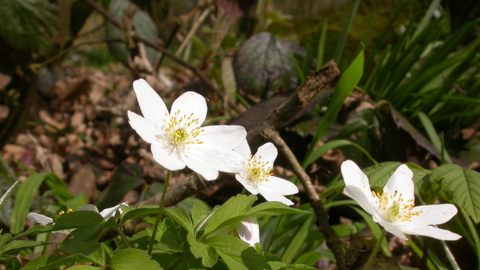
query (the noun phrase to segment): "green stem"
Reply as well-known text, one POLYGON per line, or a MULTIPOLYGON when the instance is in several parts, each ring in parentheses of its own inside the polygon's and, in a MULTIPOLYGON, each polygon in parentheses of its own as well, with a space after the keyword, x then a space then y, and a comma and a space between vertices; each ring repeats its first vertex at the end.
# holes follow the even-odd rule
POLYGON ((122 240, 127 248, 130 248, 129 242, 124 233, 121 227, 119 227, 118 226, 117 231, 122 239, 122 240))
POLYGON ((159 212, 158 210, 156 221, 154 226, 150 244, 149 246, 148 253, 150 255, 152 254, 153 246, 155 242, 155 239, 158 227, 164 210, 164 203, 166 198, 168 186, 169 186, 169 180, 171 175, 171 171, 167 169, 167 173, 166 178, 164 184, 162 195, 159 207, 159 212))
POLYGON ((377 242, 371 255, 364 267, 363 270, 369 270, 371 267, 375 259, 376 255, 380 249, 381 246, 384 238, 385 238, 386 234, 387 233, 385 229, 382 229, 382 233, 381 234, 377 240, 377 242))

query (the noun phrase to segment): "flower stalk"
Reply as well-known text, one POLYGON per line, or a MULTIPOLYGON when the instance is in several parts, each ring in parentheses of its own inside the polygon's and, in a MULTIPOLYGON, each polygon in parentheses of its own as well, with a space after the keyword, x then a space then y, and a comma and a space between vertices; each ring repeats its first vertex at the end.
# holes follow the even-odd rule
POLYGON ((153 230, 151 240, 148 251, 149 256, 150 255, 152 254, 153 246, 155 242, 155 239, 159 224, 163 214, 164 208, 164 204, 169 184, 169 180, 171 176, 171 171, 167 169, 167 173, 166 178, 164 184, 161 200, 159 206, 159 210, 157 214, 156 221, 153 230))
POLYGON ((381 246, 383 241, 385 238, 387 231, 384 229, 383 228, 381 234, 379 237, 370 257, 369 258, 363 269, 364 270, 369 270, 375 261, 376 255, 380 249, 381 246))

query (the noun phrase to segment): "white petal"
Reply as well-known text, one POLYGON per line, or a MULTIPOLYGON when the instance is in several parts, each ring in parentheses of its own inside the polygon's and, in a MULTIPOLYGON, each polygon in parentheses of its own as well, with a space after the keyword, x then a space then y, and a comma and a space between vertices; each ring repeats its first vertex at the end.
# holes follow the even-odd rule
POLYGON ((268 201, 275 201, 283 203, 287 205, 293 205, 294 203, 282 195, 275 192, 268 188, 262 186, 258 186, 258 190, 261 195, 268 201))
POLYGON ((203 131, 197 138, 201 141, 206 145, 213 145, 218 148, 223 148, 226 150, 232 150, 241 145, 239 144, 245 143, 247 133, 244 127, 240 126, 232 125, 217 125, 211 126, 203 127, 203 131))
POLYGON ((256 195, 259 193, 256 187, 252 185, 251 186, 251 182, 242 177, 238 174, 236 174, 235 177, 237 180, 238 181, 243 185, 245 189, 249 191, 251 194, 256 195))
POLYGON ((91 204, 87 204, 87 205, 82 206, 75 211, 92 211, 97 213, 99 212, 97 207, 96 206, 91 204))
POLYGON ((192 148, 185 152, 184 161, 189 168, 202 175, 206 180, 215 180, 218 176, 218 171, 233 173, 239 172, 245 167, 241 162, 245 160, 240 154, 230 150, 218 149, 214 147, 206 145, 198 145, 190 147, 192 148))
POLYGON ((242 221, 236 228, 239 235, 240 239, 247 243, 251 246, 255 246, 256 243, 260 243, 260 234, 259 225, 256 219, 247 219, 249 220, 242 221))
POLYGON ((143 115, 146 119, 152 123, 161 124, 168 115, 168 111, 164 102, 151 86, 143 79, 138 80, 134 81, 133 86, 143 115))
POLYGON ((120 204, 113 207, 104 209, 100 213, 105 220, 107 220, 112 217, 114 216, 117 211, 117 209, 120 213, 122 212, 120 208, 126 204, 120 204))
POLYGON ((172 171, 180 170, 185 168, 185 164, 184 161, 180 160, 177 155, 173 155, 171 154, 161 145, 152 144, 151 147, 152 152, 154 160, 157 162, 165 168, 172 171))
POLYGON ((53 223, 53 219, 44 215, 39 214, 37 213, 31 212, 27 214, 27 219, 33 222, 38 223, 45 226, 46 225, 50 223, 53 223))
POLYGON ((431 226, 420 226, 416 227, 410 226, 411 227, 402 228, 403 231, 408 234, 426 236, 442 240, 447 240, 452 241, 457 240, 461 238, 461 236, 457 234, 447 230, 438 228, 431 226))
POLYGON ((290 195, 298 193, 298 189, 296 185, 289 181, 278 177, 272 176, 270 176, 267 181, 259 183, 258 185, 269 188, 273 191, 282 195, 290 195))
POLYGON ((413 208, 412 212, 417 212, 421 211, 422 213, 418 216, 413 216, 410 223, 416 226, 429 225, 435 225, 442 224, 446 222, 456 215, 458 211, 456 207, 452 204, 441 204, 437 205, 428 205, 418 206, 413 208))
POLYGON ((390 223, 384 222, 379 222, 380 225, 384 227, 386 231, 391 233, 400 238, 406 240, 408 240, 404 233, 401 229, 394 225, 390 223))
POLYGON ((274 160, 275 160, 278 154, 278 150, 277 149, 273 144, 269 142, 259 147, 255 155, 257 158, 261 157, 261 160, 268 163, 269 168, 273 167, 274 160))
POLYGON ((393 194, 396 192, 402 194, 403 201, 414 200, 414 184, 412 179, 413 173, 405 164, 401 164, 396 170, 390 178, 384 188, 383 191, 389 194, 393 194))
MULTIPOLYGON (((358 188, 361 192, 365 194, 366 197, 372 197, 369 180, 365 174, 361 170, 355 162, 348 160, 343 162, 341 166, 341 170, 344 180, 346 187, 350 186, 354 186, 358 188)), ((347 193, 347 189, 343 192, 348 196, 353 197, 347 193)))
POLYGON ((364 193, 364 191, 358 187, 356 186, 346 186, 344 190, 344 194, 348 196, 354 200, 369 214, 378 219, 379 215, 375 209, 373 201, 374 201, 373 196, 371 193, 364 193))
POLYGON ((240 145, 234 148, 234 151, 240 154, 246 159, 248 159, 250 156, 251 152, 250 148, 246 139, 240 144, 240 145))
POLYGON ((155 126, 146 119, 143 117, 133 112, 129 111, 128 112, 129 123, 131 126, 138 134, 142 139, 149 143, 153 143, 156 139, 156 133, 155 126))
POLYGON ((205 98, 201 95, 197 93, 189 91, 190 92, 186 92, 176 99, 173 103, 170 111, 170 115, 173 116, 178 110, 180 113, 180 115, 184 115, 188 117, 190 116, 194 119, 198 119, 199 126, 204 122, 207 114, 207 106, 205 98))

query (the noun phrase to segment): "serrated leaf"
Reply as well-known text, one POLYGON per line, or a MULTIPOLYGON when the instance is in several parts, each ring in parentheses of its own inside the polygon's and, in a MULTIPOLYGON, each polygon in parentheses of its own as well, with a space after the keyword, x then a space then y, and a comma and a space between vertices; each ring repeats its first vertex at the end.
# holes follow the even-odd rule
POLYGON ((272 96, 277 91, 282 88, 288 90, 295 87, 299 81, 291 57, 291 50, 305 51, 292 43, 282 41, 267 32, 262 32, 252 36, 240 47, 235 63, 234 67, 237 84, 242 90, 255 93, 265 98, 272 96))
POLYGON ((203 266, 206 267, 210 268, 210 267, 214 266, 218 259, 218 255, 214 248, 211 247, 207 245, 196 240, 194 235, 190 232, 187 236, 187 239, 190 246, 190 250, 194 256, 198 259, 201 258, 203 266))
POLYGON ((166 214, 172 218, 189 232, 193 230, 193 225, 192 220, 188 213, 183 209, 179 208, 168 208, 166 209, 165 210, 166 214))
POLYGON ((431 182, 439 184, 441 188, 440 195, 445 199, 453 203, 464 210, 477 224, 480 220, 480 173, 467 169, 463 169, 457 165, 449 164, 445 164, 433 169, 429 178, 431 182))
POLYGON ((402 163, 400 162, 385 162, 375 165, 371 166, 367 168, 363 169, 363 171, 368 178, 370 183, 371 188, 382 190, 386 184, 390 177, 394 172, 402 163))
POLYGON ((258 198, 252 195, 248 196, 242 195, 238 195, 231 198, 216 210, 209 220, 205 228, 205 236, 225 226, 223 223, 228 220, 237 217, 246 213, 253 203, 258 198))
POLYGON ((114 254, 111 258, 108 264, 108 268, 114 270, 133 270, 131 269, 140 270, 160 270, 162 269, 156 261, 152 260, 151 256, 144 251, 135 249, 124 249, 114 254))
MULTIPOLYGON (((155 246, 156 251, 166 252, 170 253, 183 252, 182 245, 185 241, 185 238, 182 238, 183 234, 180 234, 176 225, 170 218, 165 218, 159 225, 157 232, 156 239, 157 242, 155 246)), ((154 229, 148 228, 147 233, 151 238, 154 229)))
POLYGON ((105 224, 89 227, 82 227, 75 230, 71 232, 67 238, 62 242, 62 246, 57 250, 65 252, 72 255, 78 254, 88 256, 96 252, 102 247, 96 240, 101 234, 105 228, 105 224))
POLYGON ((257 253, 256 253, 255 249, 251 248, 248 244, 239 239, 232 236, 226 235, 220 235, 218 236, 214 236, 205 240, 203 243, 215 249, 219 255, 228 266, 230 269, 241 270, 256 270, 271 269, 267 262, 266 258, 257 253))

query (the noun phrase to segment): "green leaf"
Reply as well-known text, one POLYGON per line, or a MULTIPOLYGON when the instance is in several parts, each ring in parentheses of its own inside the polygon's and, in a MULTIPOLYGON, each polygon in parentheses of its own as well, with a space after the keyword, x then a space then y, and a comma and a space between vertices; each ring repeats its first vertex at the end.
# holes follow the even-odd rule
POLYGON ((17 195, 15 199, 11 217, 10 218, 11 225, 10 232, 16 234, 23 230, 24 225, 26 216, 30 210, 31 205, 34 197, 40 186, 47 176, 48 174, 43 173, 41 174, 35 174, 28 177, 20 186, 18 190, 17 195))
POLYGON ((0 199, 0 209, 3 208, 3 207, 8 200, 11 196, 16 187, 21 183, 18 181, 16 181, 3 195, 0 199))
POLYGON ((200 222, 208 216, 211 209, 209 209, 207 205, 200 203, 196 203, 198 204, 194 204, 192 211, 192 218, 194 226, 197 227, 197 224, 198 226, 200 222))
MULTIPOLYGON (((62 266, 67 266, 79 263, 93 263, 95 262, 86 257, 81 255, 66 256, 64 255, 45 255, 37 258, 31 261, 24 266, 21 270, 45 270, 58 269, 62 266)), ((73 268, 68 268, 71 269, 73 268)))
POLYGON ((226 221, 230 219, 235 218, 246 213, 257 198, 256 196, 252 195, 248 196, 242 195, 238 195, 231 198, 216 210, 214 214, 212 215, 205 228, 204 236, 209 234, 213 232, 226 226, 228 224, 222 224, 226 221))
POLYGON ((258 217, 258 218, 262 217, 275 215, 282 214, 305 214, 309 213, 300 209, 290 207, 280 202, 265 202, 260 204, 259 204, 247 211, 246 215, 249 217, 258 217))
POLYGON ((50 188, 53 194, 57 200, 61 203, 65 204, 67 200, 72 200, 74 197, 71 195, 65 182, 54 173, 50 173, 45 176, 45 182, 50 188))
POLYGON ((285 251, 282 256, 282 262, 287 263, 291 263, 292 260, 299 251, 301 247, 304 243, 306 240, 311 227, 312 227, 316 218, 315 216, 311 215, 298 229, 293 237, 291 242, 288 245, 285 251))
MULTIPOLYGON (((171 253, 179 252, 183 252, 182 244, 186 241, 182 237, 183 235, 178 230, 182 228, 176 226, 176 225, 171 218, 165 218, 159 225, 156 237, 157 242, 155 246, 155 251, 159 251, 171 253)), ((147 231, 148 234, 151 238, 154 229, 148 228, 147 231)))
POLYGON ((126 213, 124 215, 120 223, 120 225, 122 225, 129 220, 132 219, 146 216, 156 214, 158 213, 158 207, 149 207, 139 206, 145 208, 140 208, 129 211, 126 213))
POLYGON ((304 264, 294 264, 288 265, 282 262, 276 261, 269 261, 268 263, 272 268, 272 270, 313 270, 318 269, 304 264))
POLYGON ((218 259, 218 255, 214 248, 207 245, 196 240, 194 235, 190 232, 187 236, 188 243, 190 244, 190 250, 194 256, 198 259, 201 258, 203 266, 209 268, 215 265, 218 259))
POLYGON ((463 169, 457 165, 449 164, 445 164, 433 169, 429 178, 432 183, 440 184, 440 196, 461 208, 477 223, 480 221, 480 173, 467 169, 463 169))
POLYGON ((100 269, 104 269, 100 267, 99 267, 83 265, 77 265, 67 268, 70 270, 89 270, 100 269))
POLYGON ((312 252, 307 252, 300 255, 295 261, 296 264, 302 264, 312 266, 318 262, 323 256, 323 255, 317 252, 311 251, 312 252))
POLYGON ((336 86, 326 113, 321 120, 321 121, 310 147, 305 157, 304 161, 302 165, 305 166, 305 162, 308 160, 319 140, 323 137, 330 126, 334 123, 341 108, 345 100, 360 80, 363 74, 364 54, 363 49, 362 49, 351 64, 343 74, 339 80, 336 86))
POLYGON ((189 232, 193 231, 193 225, 192 220, 188 213, 183 209, 179 208, 168 208, 166 209, 165 210, 166 214, 172 218, 189 232))
POLYGON ((291 56, 291 50, 297 50, 303 52, 303 48, 299 48, 299 46, 289 42, 282 41, 267 32, 262 32, 252 36, 242 44, 238 52, 234 67, 238 87, 247 92, 252 92, 261 96, 265 99, 272 96, 282 88, 288 90, 293 88, 297 85, 298 80, 291 56))
POLYGON ((160 270, 162 269, 158 263, 151 258, 145 251, 134 249, 124 249, 114 254, 111 258, 108 264, 108 268, 114 270, 133 270, 131 269, 140 270, 160 270))
POLYGON ((0 14, 4 14, 0 18, 0 23, 3 27, 0 28, 0 36, 16 49, 28 53, 41 53, 41 50, 46 49, 51 43, 51 39, 55 31, 56 17, 55 9, 46 1, 26 0, 22 1, 10 0, 0 0, 0 14))
POLYGON ((375 164, 378 162, 369 154, 369 152, 359 145, 353 142, 346 140, 335 140, 333 141, 328 142, 314 150, 310 156, 305 162, 305 166, 309 165, 322 156, 330 150, 338 148, 345 146, 353 146, 355 147, 363 153, 368 159, 375 164))
MULTIPOLYGON (((93 227, 82 227, 75 230, 71 232, 67 238, 62 242, 62 246, 57 250, 65 252, 72 255, 78 254, 88 256, 98 253, 98 249, 101 249, 101 245, 95 240, 100 236, 106 226, 104 225, 97 225, 93 227)), ((96 256, 92 257, 96 259, 96 256)))
POLYGON ((88 227, 92 227, 96 226, 105 222, 103 218, 100 214, 93 211, 73 211, 75 212, 66 213, 58 217, 55 221, 54 230, 61 230, 77 228, 88 227))
POLYGON ((15 241, 13 241, 7 244, 0 249, 0 251, 2 255, 9 254, 16 254, 23 250, 24 249, 26 249, 42 245, 44 245, 44 243, 37 242, 33 241, 19 240, 15 241))
POLYGON ((384 162, 369 167, 364 169, 363 171, 368 178, 370 183, 371 188, 376 189, 383 190, 383 189, 390 177, 394 172, 402 163, 400 162, 384 162))
POLYGON ((221 235, 217 236, 214 236, 205 240, 203 243, 209 246, 214 248, 218 254, 228 266, 230 269, 241 270, 250 270, 271 269, 267 262, 266 258, 259 254, 252 248, 246 243, 239 239, 232 236, 226 235, 221 235))

